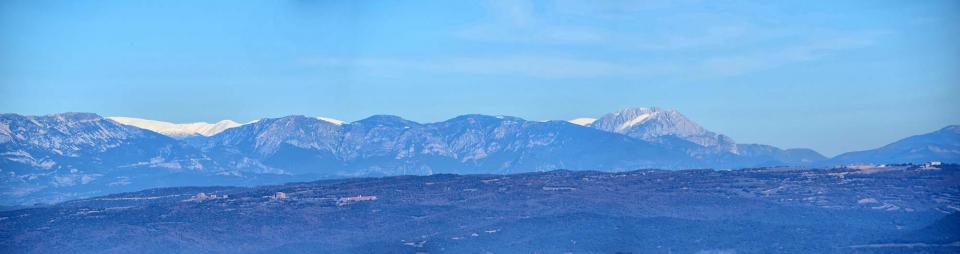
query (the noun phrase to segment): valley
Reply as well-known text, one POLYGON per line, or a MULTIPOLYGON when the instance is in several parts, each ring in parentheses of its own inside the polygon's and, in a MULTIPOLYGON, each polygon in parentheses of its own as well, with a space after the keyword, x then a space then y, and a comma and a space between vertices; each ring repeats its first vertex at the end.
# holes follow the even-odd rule
POLYGON ((461 175, 401 176, 330 180, 258 187, 190 187, 155 189, 65 202, 55 205, 0 212, 0 251, 23 253, 60 253, 65 252, 140 253, 198 252, 217 253, 495 253, 510 252, 577 253, 901 253, 955 253, 959 247, 960 167, 950 164, 936 167, 917 165, 893 165, 878 167, 815 169, 784 167, 731 170, 643 170, 609 173, 590 171, 559 171, 501 175, 461 175))

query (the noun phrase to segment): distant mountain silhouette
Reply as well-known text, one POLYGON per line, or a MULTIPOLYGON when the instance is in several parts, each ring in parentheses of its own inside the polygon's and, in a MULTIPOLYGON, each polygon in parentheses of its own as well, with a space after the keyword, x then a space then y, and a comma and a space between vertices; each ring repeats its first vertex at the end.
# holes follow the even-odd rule
POLYGON ((844 154, 830 160, 810 149, 784 149, 758 144, 737 144, 729 137, 706 130, 676 111, 653 108, 631 108, 604 115, 595 120, 582 120, 576 124, 564 121, 531 121, 508 116, 466 115, 435 123, 418 123, 395 116, 379 115, 349 123, 319 117, 293 116, 265 119, 225 129, 211 136, 199 135, 170 137, 88 113, 67 113, 42 116, 0 115, 0 182, 0 206, 55 201, 145 188, 193 185, 254 185, 327 178, 454 173, 462 174, 487 173, 497 174, 547 171, 556 169, 618 171, 646 168, 674 169, 695 168, 734 168, 785 165, 817 165, 938 161, 958 162, 957 125, 929 134, 911 137, 876 150, 844 154))
POLYGON ((908 137, 876 149, 845 153, 837 156, 826 162, 833 164, 874 163, 920 163, 932 161, 937 161, 953 163, 960 163, 960 125, 951 125, 930 133, 908 137))

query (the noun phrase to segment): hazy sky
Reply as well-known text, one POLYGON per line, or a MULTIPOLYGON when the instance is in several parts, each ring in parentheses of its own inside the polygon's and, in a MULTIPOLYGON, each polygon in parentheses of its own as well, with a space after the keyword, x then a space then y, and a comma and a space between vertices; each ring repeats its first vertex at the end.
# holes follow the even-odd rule
POLYGON ((0 112, 43 114, 67 111, 95 112, 107 116, 130 116, 177 122, 231 120, 241 121, 295 114, 332 117, 350 121, 376 114, 394 114, 422 122, 440 121, 464 113, 511 115, 533 120, 593 117, 628 106, 655 106, 677 109, 708 129, 729 135, 740 143, 762 143, 785 147, 810 147, 830 156, 843 151, 872 148, 906 136, 932 131, 960 120, 960 1, 792 1, 754 1, 186 1, 5 1, 0 1, 0 112))

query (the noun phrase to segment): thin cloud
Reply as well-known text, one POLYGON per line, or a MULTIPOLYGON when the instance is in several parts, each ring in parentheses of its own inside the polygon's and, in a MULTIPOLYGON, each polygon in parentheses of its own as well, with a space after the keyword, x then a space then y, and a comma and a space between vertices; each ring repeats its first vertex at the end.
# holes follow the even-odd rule
POLYGON ((715 78, 739 76, 780 67, 795 63, 814 61, 844 52, 844 51, 873 45, 883 33, 868 33, 859 35, 852 35, 802 43, 796 43, 786 46, 745 52, 720 53, 704 56, 698 60, 688 61, 669 59, 641 59, 629 62, 539 55, 499 56, 495 57, 485 56, 419 59, 413 58, 336 58, 324 57, 305 59, 300 62, 304 65, 334 68, 345 68, 373 73, 387 74, 391 73, 408 75, 412 72, 422 72, 442 74, 450 74, 515 76, 552 79, 575 78, 671 76, 678 77, 715 78))
POLYGON ((535 8, 534 4, 528 1, 488 1, 489 19, 462 28, 454 33, 455 37, 467 40, 508 43, 575 45, 635 50, 672 50, 698 48, 719 45, 733 41, 747 34, 761 34, 744 22, 732 21, 736 15, 726 14, 707 14, 699 13, 675 14, 668 18, 639 18, 643 15, 633 15, 631 19, 610 18, 610 15, 624 16, 624 12, 649 8, 659 9, 674 5, 662 2, 645 2, 641 4, 622 2, 598 2, 586 5, 582 2, 562 1, 553 2, 550 8, 535 8), (696 23, 684 19, 698 19, 713 20, 716 25, 679 29, 683 23, 696 23), (636 31, 625 30, 621 28, 635 28, 636 31))
POLYGON ((679 70, 676 66, 660 64, 624 63, 605 61, 543 56, 507 56, 503 57, 470 57, 435 59, 424 60, 418 59, 363 58, 354 59, 332 58, 319 58, 301 61, 306 65, 342 68, 362 69, 374 72, 408 73, 412 71, 438 73, 453 73, 475 75, 519 76, 550 79, 612 77, 617 76, 642 76, 663 75, 675 73, 679 70))
MULTIPOLYGON (((686 2, 660 1, 644 2, 622 1, 606 2, 563 0, 537 6, 528 1, 492 1, 488 3, 491 19, 464 27, 453 34, 460 39, 493 43, 513 44, 520 43, 536 46, 570 46, 579 51, 605 51, 634 57, 631 61, 610 61, 600 58, 591 60, 544 56, 532 57, 465 58, 434 61, 416 69, 481 74, 514 75, 557 78, 572 77, 680 75, 703 78, 732 77, 772 69, 795 63, 815 61, 850 50, 871 46, 885 33, 869 31, 839 31, 831 28, 799 26, 782 23, 774 17, 732 12, 717 12, 710 10, 698 10, 686 2)), ((409 66, 420 63, 404 63, 409 66)))
POLYGON ((510 1, 496 0, 487 2, 487 6, 491 11, 492 20, 476 24, 464 28, 454 33, 458 37, 470 40, 512 43, 520 42, 527 43, 542 43, 563 44, 572 43, 576 44, 583 43, 594 43, 607 40, 606 35, 593 28, 568 25, 557 25, 542 19, 535 15, 533 3, 526 1, 510 1))
POLYGON ((701 65, 702 71, 706 76, 737 76, 763 70, 771 69, 794 63, 814 61, 847 50, 871 46, 875 43, 876 37, 884 33, 868 33, 857 36, 850 36, 834 38, 797 45, 786 46, 769 50, 761 50, 742 55, 714 57, 704 60, 701 65))

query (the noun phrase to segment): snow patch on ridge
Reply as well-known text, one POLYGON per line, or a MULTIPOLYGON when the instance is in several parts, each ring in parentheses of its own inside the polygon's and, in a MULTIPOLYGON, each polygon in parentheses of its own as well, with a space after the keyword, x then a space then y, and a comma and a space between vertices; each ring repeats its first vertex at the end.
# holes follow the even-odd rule
POLYGON ((652 113, 647 113, 645 114, 639 115, 634 118, 619 125, 616 129, 617 132, 621 132, 629 128, 642 123, 646 120, 650 118, 652 115, 652 113))
POLYGON ((176 138, 182 138, 196 135, 207 136, 212 136, 230 128, 241 126, 240 124, 230 120, 225 120, 214 123, 198 122, 181 124, 145 119, 126 117, 106 117, 109 119, 124 125, 127 125, 149 130, 168 136, 176 138))
POLYGON ((344 121, 332 118, 324 117, 317 117, 315 118, 320 120, 332 123, 336 125, 341 125, 345 122, 344 121))
POLYGON ((577 125, 586 126, 587 126, 591 124, 598 119, 593 118, 589 118, 583 117, 585 118, 578 118, 570 120, 567 121, 569 122, 577 125))

